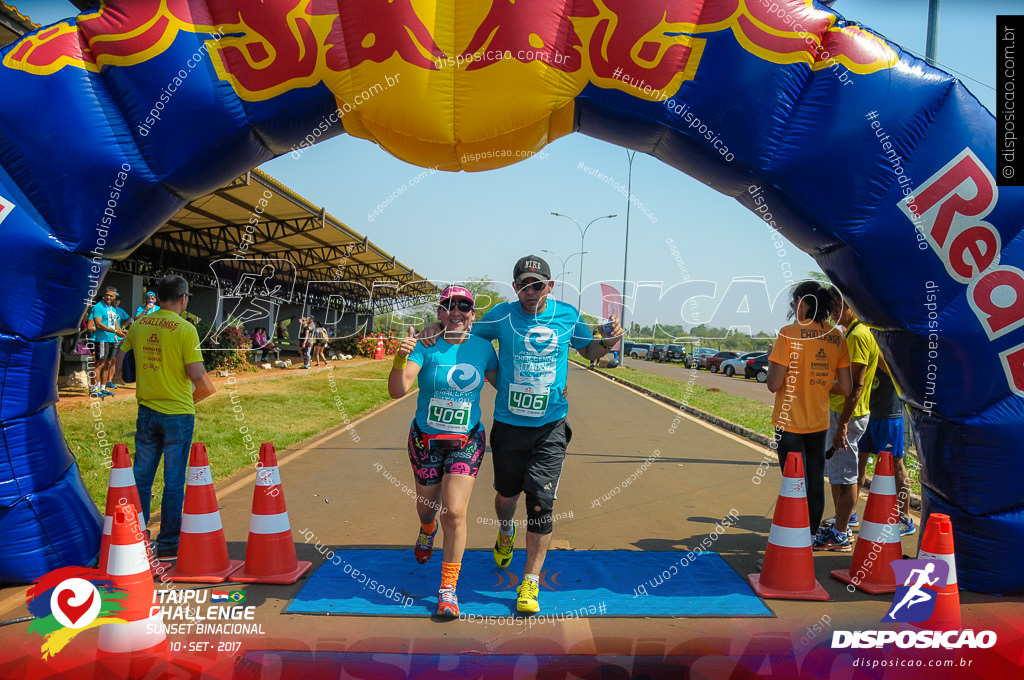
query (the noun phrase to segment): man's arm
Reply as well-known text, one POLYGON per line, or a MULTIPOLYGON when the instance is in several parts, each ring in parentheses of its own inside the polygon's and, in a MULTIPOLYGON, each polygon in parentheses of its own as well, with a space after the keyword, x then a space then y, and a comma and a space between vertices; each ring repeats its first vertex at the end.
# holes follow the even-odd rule
POLYGON ((99 330, 107 332, 111 332, 117 334, 118 332, 116 328, 108 326, 102 322, 102 316, 97 315, 94 308, 93 313, 93 320, 97 330, 99 330))
POLYGON ((615 344, 621 340, 624 333, 619 321, 616 317, 610 316, 611 330, 610 338, 595 338, 586 346, 579 350, 581 356, 589 360, 595 360, 599 359, 609 352, 615 344))
POLYGON ((198 403, 204 399, 212 395, 216 390, 208 376, 202 362, 196 362, 185 365, 185 369, 188 376, 195 387, 193 394, 193 402, 198 403))
POLYGON ((851 367, 852 390, 845 400, 843 411, 840 416, 838 426, 833 438, 832 444, 838 449, 846 449, 846 444, 849 421, 863 391, 867 365, 857 362, 852 362, 851 367))

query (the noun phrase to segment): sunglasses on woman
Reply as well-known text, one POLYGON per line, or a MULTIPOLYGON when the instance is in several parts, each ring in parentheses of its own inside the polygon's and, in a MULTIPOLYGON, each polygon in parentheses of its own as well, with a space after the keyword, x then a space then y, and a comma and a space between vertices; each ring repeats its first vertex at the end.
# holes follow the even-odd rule
POLYGON ((468 313, 474 309, 474 304, 466 300, 448 300, 441 303, 440 306, 449 311, 455 308, 464 313, 468 313))
POLYGON ((517 292, 522 292, 528 289, 531 289, 536 292, 542 292, 546 287, 547 283, 543 281, 534 281, 536 282, 524 284, 518 288, 517 292))

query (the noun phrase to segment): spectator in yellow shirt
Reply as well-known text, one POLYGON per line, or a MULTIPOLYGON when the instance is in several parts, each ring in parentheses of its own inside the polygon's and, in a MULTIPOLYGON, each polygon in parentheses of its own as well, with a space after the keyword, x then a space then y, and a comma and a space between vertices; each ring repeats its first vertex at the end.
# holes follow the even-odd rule
POLYGON ((138 414, 136 423, 134 473, 142 507, 143 524, 148 524, 153 481, 162 454, 164 458, 164 488, 161 506, 161 524, 155 547, 157 558, 176 559, 180 531, 186 473, 195 420, 195 404, 216 391, 205 372, 196 328, 182 317, 191 295, 187 281, 176 274, 162 278, 156 291, 160 309, 138 319, 133 323, 121 348, 122 353, 134 349, 137 383, 138 414))

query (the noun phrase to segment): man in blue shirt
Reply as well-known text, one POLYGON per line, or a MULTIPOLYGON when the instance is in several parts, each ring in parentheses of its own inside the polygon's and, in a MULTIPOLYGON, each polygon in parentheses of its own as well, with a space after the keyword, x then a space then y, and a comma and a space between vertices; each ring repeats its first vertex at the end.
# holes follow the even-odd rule
POLYGON ((95 378, 90 392, 92 396, 110 396, 114 394, 107 389, 114 376, 116 347, 125 333, 121 328, 115 304, 117 290, 112 287, 106 287, 102 301, 96 303, 90 312, 90 317, 93 321, 96 329, 93 336, 95 357, 95 378))
POLYGON ((137 307, 135 315, 136 319, 143 317, 160 310, 160 308, 156 300, 156 293, 153 291, 147 291, 145 298, 145 304, 137 307))
POLYGON ((504 569, 511 561, 516 533, 513 520, 520 495, 525 491, 527 519, 527 558, 523 579, 518 589, 517 610, 523 613, 538 613, 539 577, 552 536, 552 512, 566 449, 573 433, 566 419, 569 407, 564 393, 570 348, 576 348, 585 359, 595 360, 607 354, 623 334, 619 321, 613 317, 602 331, 604 338, 596 340, 574 306, 548 297, 554 286, 549 265, 539 256, 531 255, 521 258, 513 269, 513 284, 519 300, 497 305, 472 328, 473 335, 489 340, 498 340, 499 371, 491 440, 495 474, 495 508, 500 528, 494 549, 495 564, 504 569))

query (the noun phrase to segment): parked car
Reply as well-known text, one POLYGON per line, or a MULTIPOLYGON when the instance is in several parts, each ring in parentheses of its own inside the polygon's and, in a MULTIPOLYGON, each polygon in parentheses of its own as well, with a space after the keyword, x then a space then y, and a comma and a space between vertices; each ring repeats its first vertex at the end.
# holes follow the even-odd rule
POLYGON ((685 360, 687 354, 682 345, 669 344, 665 346, 665 349, 661 360, 668 362, 681 362, 685 360))
POLYGON ((641 359, 645 358, 651 349, 651 344, 645 343, 629 343, 626 353, 633 359, 641 359))
POLYGON ((768 360, 768 355, 766 354, 761 357, 749 359, 744 368, 744 374, 746 378, 756 378, 757 382, 764 383, 767 381, 768 360))
POLYGON ((705 362, 707 368, 713 373, 718 373, 721 365, 724 361, 738 358, 741 353, 737 351, 725 350, 719 352, 707 358, 705 362))
POLYGON ((762 355, 767 356, 766 352, 758 351, 744 353, 734 359, 730 359, 722 362, 719 370, 727 376, 731 377, 737 373, 742 373, 748 360, 755 358, 762 355))
POLYGON ((652 346, 645 359, 649 361, 653 360, 656 361, 663 361, 662 357, 664 353, 666 345, 661 344, 656 344, 652 346))
POLYGON ((707 358, 717 353, 718 349, 703 347, 701 347, 694 350, 686 359, 685 364, 687 368, 700 368, 705 367, 707 358))

